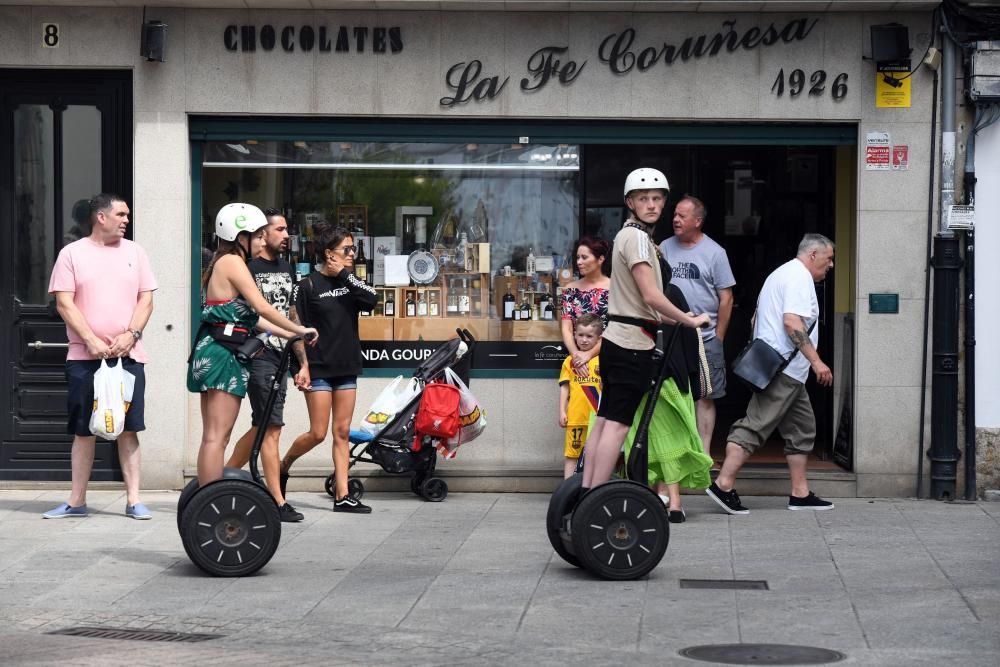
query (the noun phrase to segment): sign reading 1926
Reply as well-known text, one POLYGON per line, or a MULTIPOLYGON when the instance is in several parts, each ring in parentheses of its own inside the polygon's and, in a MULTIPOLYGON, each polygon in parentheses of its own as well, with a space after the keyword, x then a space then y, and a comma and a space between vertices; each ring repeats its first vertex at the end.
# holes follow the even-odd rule
MULTIPOLYGON (((783 96, 787 78, 789 97, 796 97, 805 90, 806 82, 806 73, 800 69, 794 69, 786 77, 783 67, 779 72, 771 88, 771 92, 779 97, 783 96)), ((810 74, 808 96, 822 96, 826 90, 827 72, 823 70, 816 70, 810 74)), ((833 99, 839 101, 845 97, 848 90, 847 83, 848 73, 840 73, 833 80, 830 87, 830 93, 833 99)))

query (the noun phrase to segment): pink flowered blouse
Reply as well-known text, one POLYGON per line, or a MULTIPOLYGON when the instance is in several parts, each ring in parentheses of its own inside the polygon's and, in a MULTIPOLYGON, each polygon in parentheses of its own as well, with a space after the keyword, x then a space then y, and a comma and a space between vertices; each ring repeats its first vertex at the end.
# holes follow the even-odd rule
POLYGON ((575 321, 579 317, 586 313, 592 313, 600 316, 606 328, 608 321, 608 290, 603 288, 595 288, 584 290, 577 288, 569 287, 562 292, 562 319, 575 321))

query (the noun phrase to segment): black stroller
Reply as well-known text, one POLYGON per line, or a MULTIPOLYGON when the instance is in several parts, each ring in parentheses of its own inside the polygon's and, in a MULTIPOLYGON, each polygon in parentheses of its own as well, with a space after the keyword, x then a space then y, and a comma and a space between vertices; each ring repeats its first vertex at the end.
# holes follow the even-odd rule
MULTIPOLYGON (((448 485, 443 479, 433 476, 438 452, 427 437, 417 452, 413 447, 415 434, 414 421, 425 385, 443 375, 446 368, 450 368, 468 385, 476 340, 467 329, 456 329, 458 337, 447 341, 439 347, 414 371, 413 376, 419 383, 420 391, 404 408, 395 415, 377 435, 352 429, 349 436, 350 446, 349 468, 360 462, 377 464, 388 473, 395 474, 414 473, 410 481, 410 489, 416 494, 431 502, 441 502, 448 494, 448 485)), ((364 493, 364 485, 360 479, 351 476, 348 481, 348 494, 359 501, 364 493)), ((325 487, 328 494, 335 497, 335 479, 332 473, 326 480, 325 487)))

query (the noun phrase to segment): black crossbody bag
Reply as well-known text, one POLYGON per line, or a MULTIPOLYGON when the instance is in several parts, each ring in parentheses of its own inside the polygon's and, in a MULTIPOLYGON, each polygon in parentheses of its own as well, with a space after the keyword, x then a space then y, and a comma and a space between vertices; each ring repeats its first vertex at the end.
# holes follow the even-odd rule
MULTIPOLYGON (((787 359, 779 352, 760 338, 752 338, 735 360, 732 367, 733 373, 751 389, 755 392, 763 391, 779 373, 785 369, 799 351, 797 347, 787 359)), ((816 322, 815 320, 807 331, 807 336, 811 334, 816 322)))

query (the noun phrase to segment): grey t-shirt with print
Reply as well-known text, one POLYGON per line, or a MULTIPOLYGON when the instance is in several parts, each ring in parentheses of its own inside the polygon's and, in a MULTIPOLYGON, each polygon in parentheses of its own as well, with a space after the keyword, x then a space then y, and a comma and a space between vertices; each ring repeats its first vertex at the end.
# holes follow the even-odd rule
POLYGON ((672 269, 672 282, 681 290, 694 314, 708 313, 711 319, 710 326, 700 330, 704 340, 710 340, 716 336, 716 332, 719 304, 718 290, 733 287, 735 282, 726 251, 707 235, 703 235, 700 241, 693 246, 687 247, 682 244, 673 236, 666 239, 661 243, 660 248, 672 269))

